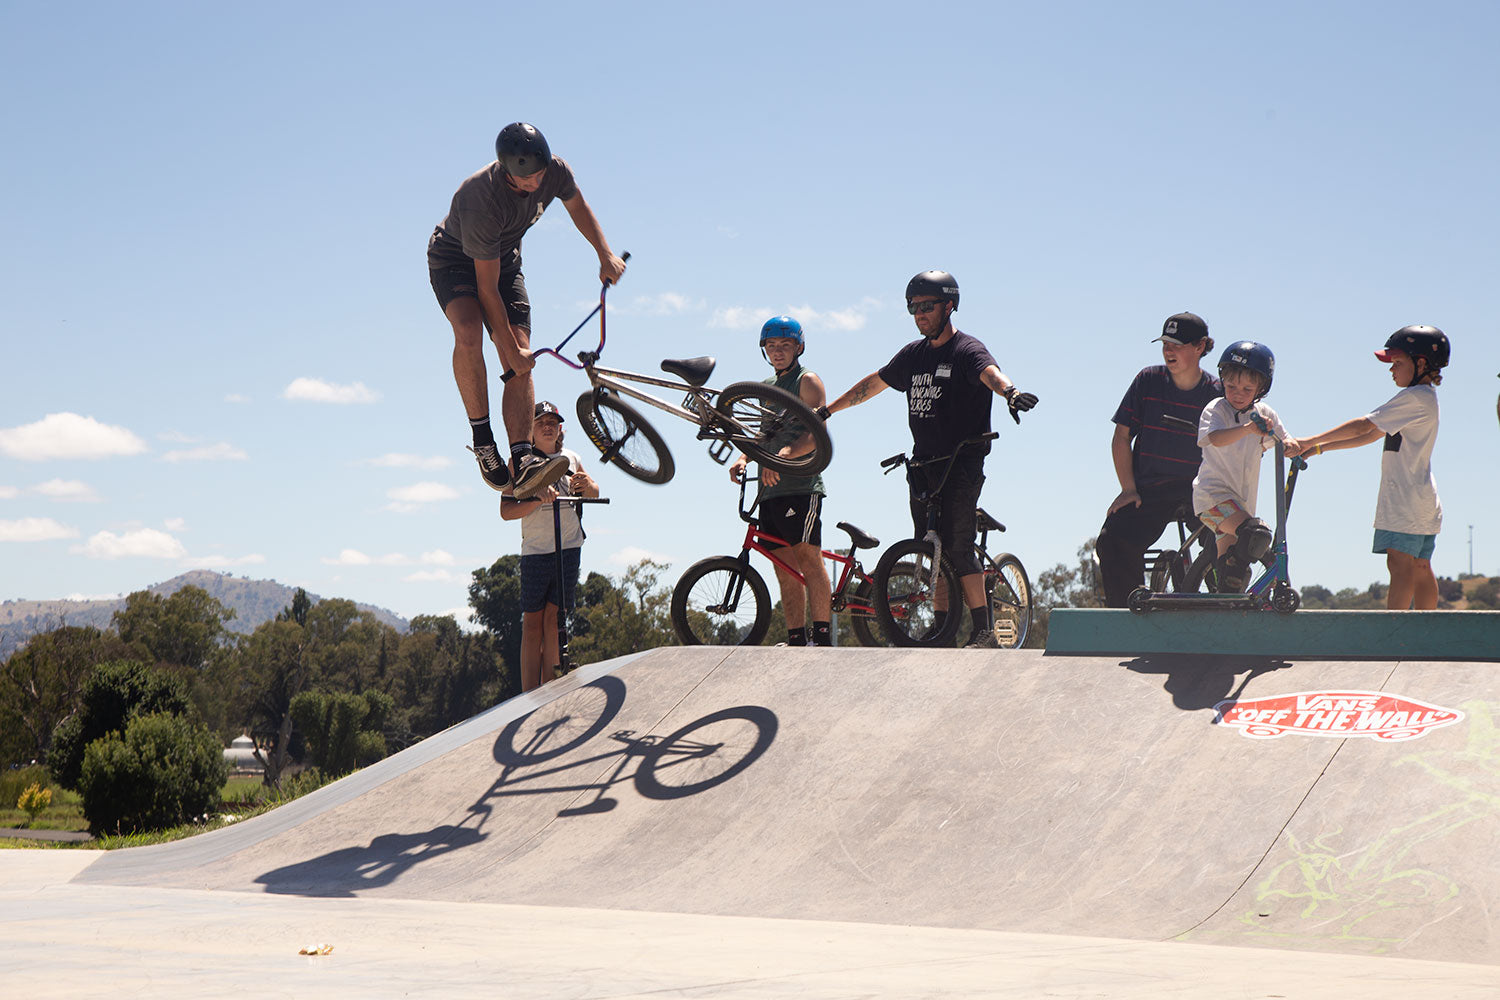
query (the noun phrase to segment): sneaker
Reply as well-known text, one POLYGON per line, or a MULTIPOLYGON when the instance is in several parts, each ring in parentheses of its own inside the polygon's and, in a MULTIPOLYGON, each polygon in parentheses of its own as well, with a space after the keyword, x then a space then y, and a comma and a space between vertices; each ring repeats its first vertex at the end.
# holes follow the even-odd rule
POLYGON ((491 444, 468 448, 475 456, 481 471, 482 479, 494 490, 501 491, 508 486, 511 480, 505 464, 501 459, 496 446, 491 444))
POLYGON ((974 633, 963 648, 968 649, 994 649, 999 647, 993 631, 988 628, 974 633))
POLYGON ((513 479, 514 483, 513 496, 517 499, 528 499, 557 481, 567 473, 569 466, 568 459, 562 455, 544 456, 531 452, 518 457, 514 461, 513 479))

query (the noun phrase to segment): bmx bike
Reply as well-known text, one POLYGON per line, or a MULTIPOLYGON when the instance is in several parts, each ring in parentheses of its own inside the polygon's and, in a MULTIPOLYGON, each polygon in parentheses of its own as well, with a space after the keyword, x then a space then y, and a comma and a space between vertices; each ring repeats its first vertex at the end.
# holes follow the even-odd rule
POLYGON ((663 360, 660 367, 673 379, 599 365, 606 343, 606 298, 610 283, 601 286, 598 305, 554 348, 538 348, 533 355, 549 355, 586 374, 593 388, 579 397, 575 406, 583 432, 601 453, 601 459, 642 482, 659 486, 673 479, 675 464, 663 437, 624 397, 646 403, 698 426, 697 439, 709 441, 709 456, 723 466, 737 450, 784 475, 811 476, 825 469, 832 457, 832 442, 824 424, 797 395, 760 382, 736 382, 719 391, 705 386, 717 363, 712 356, 663 360), (577 353, 577 364, 563 355, 564 348, 597 314, 599 339, 595 348, 577 353), (680 405, 633 387, 631 382, 685 393, 680 405))
MULTIPOLYGON (((801 569, 778 554, 777 547, 789 544, 760 528, 755 512, 759 505, 759 492, 747 510, 745 503, 747 482, 758 482, 758 476, 748 476, 740 481, 739 514, 747 525, 740 555, 702 558, 687 569, 674 588, 671 603, 671 617, 676 638, 684 645, 759 645, 765 637, 770 623, 773 601, 762 575, 749 563, 750 552, 758 552, 780 568, 805 583, 801 569)), ((846 521, 836 525, 851 537, 848 553, 823 548, 822 557, 837 566, 837 582, 832 591, 832 612, 847 612, 857 640, 864 646, 886 646, 875 614, 873 581, 855 557, 857 550, 878 548, 880 541, 846 521)))
MULTIPOLYGON (((936 487, 918 493, 918 499, 926 505, 926 531, 921 539, 903 539, 884 551, 875 570, 875 611, 885 634, 895 646, 951 647, 969 625, 958 575, 936 529, 942 490, 959 455, 967 448, 999 437, 994 431, 962 441, 951 455, 917 461, 901 453, 880 462, 887 475, 897 467, 909 469, 945 463, 936 487)), ((1032 588, 1022 562, 1012 553, 989 554, 987 544, 989 531, 1005 532, 1006 527, 981 508, 976 508, 976 523, 981 535, 975 546, 996 641, 1001 648, 1019 648, 1026 641, 1032 618, 1032 588)))

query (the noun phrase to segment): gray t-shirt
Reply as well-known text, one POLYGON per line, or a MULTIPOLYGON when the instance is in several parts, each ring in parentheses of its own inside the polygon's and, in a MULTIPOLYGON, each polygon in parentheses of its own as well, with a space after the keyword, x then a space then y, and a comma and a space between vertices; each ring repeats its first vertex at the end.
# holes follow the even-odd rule
POLYGON ((467 178, 454 195, 448 215, 435 230, 428 247, 429 268, 434 269, 475 260, 500 260, 503 271, 520 266, 520 243, 526 231, 540 219, 546 207, 555 198, 569 200, 578 193, 571 170, 561 158, 554 156, 538 189, 533 192, 516 192, 506 182, 506 174, 496 161, 467 178))

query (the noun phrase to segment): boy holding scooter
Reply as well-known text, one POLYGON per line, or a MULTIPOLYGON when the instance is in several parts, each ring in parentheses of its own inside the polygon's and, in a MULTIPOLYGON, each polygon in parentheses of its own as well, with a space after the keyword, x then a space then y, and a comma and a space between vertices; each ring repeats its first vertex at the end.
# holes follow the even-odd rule
POLYGON ((1431 560, 1442 519, 1442 508, 1431 469, 1431 459, 1439 424, 1439 409, 1436 390, 1451 354, 1448 337, 1436 327, 1412 325, 1394 332, 1374 356, 1389 365, 1392 378, 1401 391, 1369 414, 1303 440, 1302 448, 1322 450, 1358 447, 1384 439, 1381 482, 1375 514, 1373 552, 1385 553, 1390 579, 1386 608, 1430 610, 1437 607, 1438 591, 1431 560))
POLYGON ((1289 436, 1277 413, 1261 400, 1270 391, 1274 374, 1274 355, 1266 345, 1243 340, 1227 347, 1217 366, 1224 394, 1206 405, 1200 418, 1197 440, 1203 455, 1198 475, 1193 482, 1193 508, 1199 519, 1216 531, 1220 593, 1243 593, 1254 567, 1269 551, 1274 538, 1271 528, 1255 515, 1262 454, 1280 438, 1287 456, 1296 456, 1304 447, 1289 436))

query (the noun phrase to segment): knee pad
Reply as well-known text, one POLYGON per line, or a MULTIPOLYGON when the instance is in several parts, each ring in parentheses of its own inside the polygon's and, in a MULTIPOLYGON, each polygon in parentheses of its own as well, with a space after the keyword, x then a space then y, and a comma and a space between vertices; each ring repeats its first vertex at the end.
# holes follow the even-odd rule
POLYGON ((1232 550, 1237 560, 1243 565, 1252 565, 1264 558, 1270 550, 1273 540, 1273 534, 1267 525, 1258 518, 1251 517, 1242 522, 1236 532, 1237 538, 1232 550))

